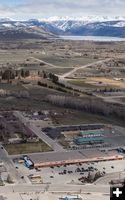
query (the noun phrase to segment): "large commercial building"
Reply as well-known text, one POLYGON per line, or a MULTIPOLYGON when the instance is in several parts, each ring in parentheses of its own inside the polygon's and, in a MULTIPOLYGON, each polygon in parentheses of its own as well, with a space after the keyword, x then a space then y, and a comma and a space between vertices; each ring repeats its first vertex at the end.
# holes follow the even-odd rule
POLYGON ((118 152, 113 152, 108 154, 100 151, 98 150, 93 149, 91 150, 75 151, 61 152, 57 152, 41 153, 28 155, 29 159, 31 160, 34 165, 35 168, 43 167, 58 166, 70 164, 84 163, 91 162, 105 161, 114 160, 122 160, 123 156, 116 153, 118 152))

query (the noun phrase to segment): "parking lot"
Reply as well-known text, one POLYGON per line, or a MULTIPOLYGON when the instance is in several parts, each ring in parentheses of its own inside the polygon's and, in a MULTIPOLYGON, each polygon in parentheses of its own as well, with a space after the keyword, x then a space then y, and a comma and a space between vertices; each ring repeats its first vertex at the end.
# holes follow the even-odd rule
MULTIPOLYGON (((48 167, 40 169, 34 169, 30 170, 23 165, 25 164, 17 164, 16 162, 15 166, 18 170, 19 172, 21 171, 24 176, 24 180, 25 178, 26 182, 31 183, 28 177, 32 175, 35 176, 41 175, 42 183, 45 184, 45 183, 52 184, 56 184, 58 183, 59 185, 64 184, 84 184, 84 180, 83 183, 81 177, 88 177, 88 174, 92 174, 90 175, 93 176, 98 172, 100 172, 100 174, 104 174, 101 176, 104 177, 104 182, 105 180, 105 176, 108 175, 117 173, 125 171, 125 160, 116 161, 109 161, 94 163, 82 164, 68 165, 53 167, 48 167)), ((103 177, 101 180, 101 185, 103 182, 103 177)), ((109 180, 111 178, 108 178, 108 182, 109 180)))

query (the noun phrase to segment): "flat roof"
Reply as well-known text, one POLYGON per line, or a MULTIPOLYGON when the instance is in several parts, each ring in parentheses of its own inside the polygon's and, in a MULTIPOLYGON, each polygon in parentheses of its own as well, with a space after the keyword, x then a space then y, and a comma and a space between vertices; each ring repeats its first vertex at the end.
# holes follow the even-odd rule
POLYGON ((81 159, 85 159, 85 156, 80 153, 77 151, 74 152, 74 151, 70 152, 53 152, 37 154, 28 155, 29 157, 33 162, 34 163, 46 162, 61 161, 68 160, 81 159))
MULTIPOLYGON (((112 156, 108 154, 107 154, 104 152, 100 151, 96 149, 92 150, 89 149, 85 150, 87 149, 84 150, 80 150, 80 153, 87 158, 101 157, 112 156)), ((116 155, 116 154, 115 153, 115 155, 116 155)))
POLYGON ((95 158, 100 157, 102 158, 103 157, 115 156, 118 155, 118 154, 114 152, 112 153, 107 154, 107 153, 99 151, 101 150, 94 149, 88 150, 90 149, 86 150, 88 149, 84 150, 77 151, 61 152, 54 152, 42 153, 28 154, 28 157, 32 160, 34 164, 38 163, 51 162, 61 161, 76 160, 83 160, 95 158))
POLYGON ((88 134, 92 135, 91 134, 93 135, 100 134, 104 133, 104 130, 102 129, 98 129, 100 130, 90 130, 84 131, 80 131, 80 134, 84 135, 85 134, 90 135, 88 134))
POLYGON ((78 138, 74 139, 74 141, 79 142, 86 142, 99 141, 103 141, 104 140, 103 137, 81 137, 83 138, 78 138))
POLYGON ((77 195, 67 195, 63 197, 60 199, 67 200, 76 200, 74 199, 79 200, 82 198, 77 195))

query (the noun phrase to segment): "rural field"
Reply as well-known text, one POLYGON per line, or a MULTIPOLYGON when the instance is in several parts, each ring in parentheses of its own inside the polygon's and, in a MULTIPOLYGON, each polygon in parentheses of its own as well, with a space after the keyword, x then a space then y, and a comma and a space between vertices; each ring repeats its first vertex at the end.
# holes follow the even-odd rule
POLYGON ((86 89, 86 87, 94 89, 94 88, 97 89, 97 88, 101 89, 108 88, 106 89, 111 88, 118 88, 125 89, 125 80, 119 80, 121 81, 113 80, 113 78, 97 77, 89 77, 91 78, 79 79, 75 79, 69 80, 69 83, 71 83, 78 86, 85 87, 86 89))

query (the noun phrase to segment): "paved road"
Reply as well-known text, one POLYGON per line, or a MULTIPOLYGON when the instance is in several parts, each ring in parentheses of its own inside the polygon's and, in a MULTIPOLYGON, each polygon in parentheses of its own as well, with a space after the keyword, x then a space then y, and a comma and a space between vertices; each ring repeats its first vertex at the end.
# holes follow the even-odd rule
POLYGON ((36 60, 37 61, 44 63, 44 64, 54 68, 73 68, 75 67, 70 67, 68 66, 69 67, 64 66, 66 67, 62 66, 58 66, 45 61, 44 60, 33 57, 29 57, 36 60))
POLYGON ((14 182, 20 184, 25 183, 25 179, 21 179, 22 174, 19 173, 16 169, 14 165, 14 164, 11 159, 7 153, 5 149, 1 149, 1 144, 0 146, 0 158, 3 162, 5 167, 6 167, 7 171, 11 176, 14 182))
MULTIPOLYGON (((72 70, 71 71, 64 74, 59 77, 60 80, 70 76, 71 75, 77 71, 77 70, 82 69, 89 67, 93 65, 101 64, 105 62, 113 60, 111 59, 113 58, 108 58, 106 59, 101 60, 94 62, 90 63, 83 66, 77 67, 72 70)), ((125 56, 121 55, 123 56, 119 56, 116 58, 124 58, 125 56)))
POLYGON ((103 63, 111 60, 111 58, 109 58, 107 59, 98 61, 87 64, 83 66, 77 67, 72 70, 71 71, 64 74, 59 77, 59 79, 63 79, 70 76, 77 71, 77 70, 82 69, 89 67, 93 65, 102 64, 103 63))
POLYGON ((104 100, 106 102, 117 103, 123 105, 125 105, 125 102, 120 101, 120 98, 125 98, 125 95, 120 96, 122 95, 116 96, 102 96, 95 93, 93 93, 93 95, 104 100))
POLYGON ((62 75, 57 75, 59 79, 59 82, 63 84, 67 87, 72 87, 70 88, 76 89, 82 92, 83 91, 84 93, 85 89, 79 86, 71 84, 72 83, 67 82, 66 76, 67 77, 69 77, 70 76, 78 70, 80 69, 84 69, 93 65, 100 64, 110 60, 112 59, 109 58, 104 60, 94 62, 92 63, 86 64, 86 65, 75 68, 72 70, 62 75))
POLYGON ((56 152, 61 152, 65 151, 62 146, 55 141, 53 140, 49 137, 43 132, 40 130, 42 129, 37 127, 33 124, 29 123, 29 120, 24 117, 21 112, 17 111, 14 111, 14 115, 26 126, 35 134, 42 140, 46 143, 56 152))
POLYGON ((26 185, 22 184, 24 185, 20 185, 8 186, 0 187, 0 194, 4 193, 19 192, 40 192, 44 191, 55 192, 78 192, 95 193, 108 194, 110 193, 110 189, 108 185, 90 185, 92 184, 86 185, 57 185, 59 184, 53 185, 26 185))
POLYGON ((125 134, 125 128, 124 128, 120 126, 114 126, 115 131, 122 135, 125 134))

